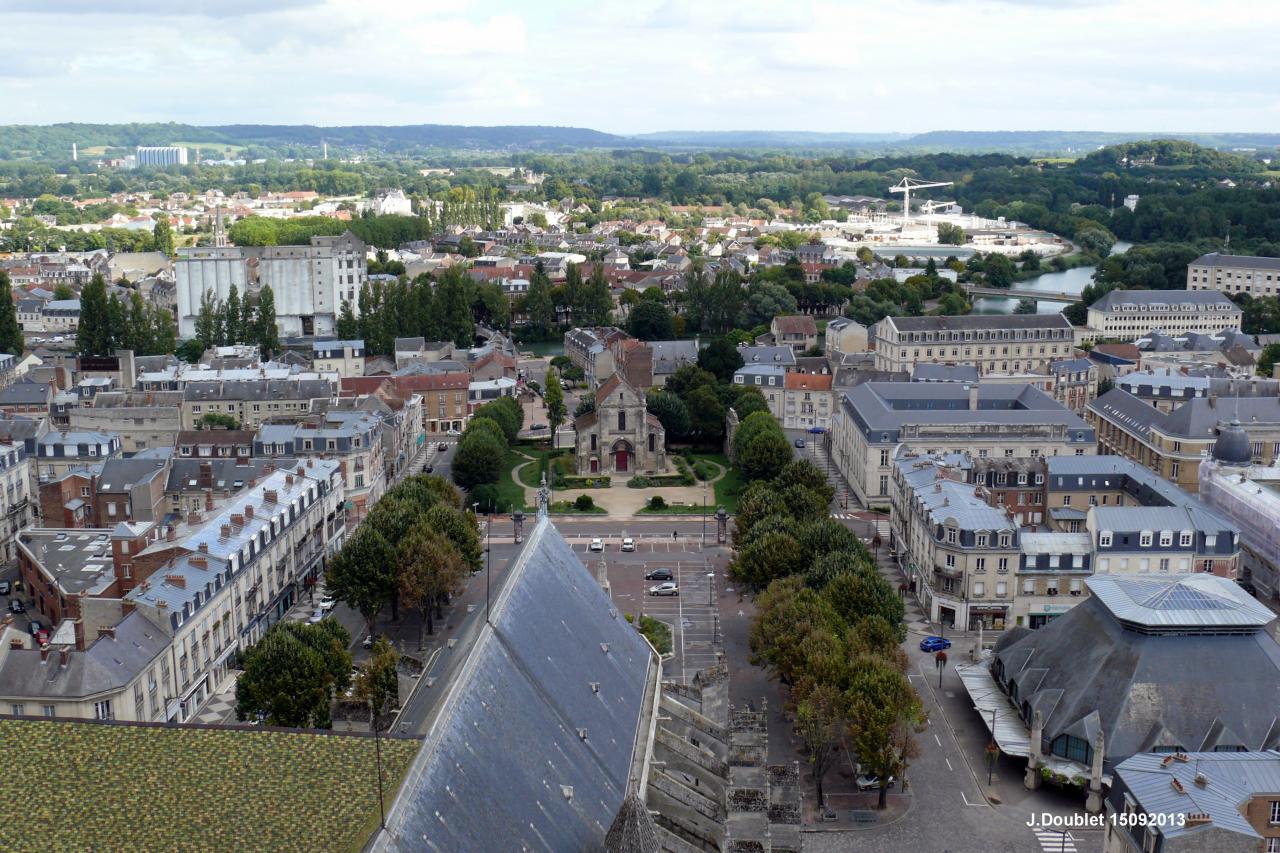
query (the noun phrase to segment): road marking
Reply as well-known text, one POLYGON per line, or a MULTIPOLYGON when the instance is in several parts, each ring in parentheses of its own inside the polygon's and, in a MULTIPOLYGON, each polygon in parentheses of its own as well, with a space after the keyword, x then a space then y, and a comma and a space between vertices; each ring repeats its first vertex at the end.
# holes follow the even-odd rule
POLYGON ((950 771, 954 772, 954 769, 951 764, 949 760, 949 758, 944 757, 944 761, 945 761, 948 767, 949 771, 950 771))
POLYGON ((937 744, 940 749, 942 745, 940 740, 937 734, 935 733, 934 732, 934 737, 937 744))
POLYGON ((1047 853, 1075 853, 1074 837, 1068 832, 1037 829, 1034 832, 1041 847, 1047 853))
POLYGON ((963 791, 961 791, 962 800, 966 806, 982 807, 990 805, 986 802, 978 803, 973 803, 969 802, 963 791))

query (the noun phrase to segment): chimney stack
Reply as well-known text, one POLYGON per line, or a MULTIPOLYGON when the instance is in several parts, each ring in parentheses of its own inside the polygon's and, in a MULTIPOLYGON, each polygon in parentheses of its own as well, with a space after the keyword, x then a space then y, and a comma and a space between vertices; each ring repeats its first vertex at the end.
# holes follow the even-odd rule
POLYGON ((165 535, 166 541, 171 542, 176 541, 176 528, 171 524, 166 526, 166 533, 165 535))
POLYGON ((59 667, 64 668, 68 665, 69 659, 69 647, 64 646, 59 649, 59 667))
MULTIPOLYGON (((180 589, 186 589, 186 579, 184 575, 169 574, 165 576, 165 582, 180 589)), ((197 560, 204 562, 203 558, 191 558, 192 565, 198 566, 197 560)))
POLYGON ((231 526, 228 524, 222 524, 220 528, 220 540, 229 539, 231 534, 231 526))
POLYGON ((209 488, 206 493, 205 507, 206 511, 212 511, 214 508, 214 497, 212 488, 209 488))
POLYGON ((46 664, 49 656, 49 647, 47 645, 40 647, 41 662, 46 664))
POLYGON ((245 507, 244 512, 244 518, 247 520, 252 520, 254 517, 254 506, 251 504, 245 507))
POLYGON ((116 630, 114 626, 100 626, 98 630, 98 638, 107 638, 113 640, 116 638, 116 630))
POLYGON ((237 529, 244 527, 244 515, 237 513, 231 514, 231 525, 237 529))
POLYGON ((278 494, 276 490, 272 489, 264 490, 264 503, 275 504, 278 500, 278 494))
POLYGON ((208 552, 208 542, 201 542, 198 546, 198 550, 200 553, 207 554, 208 552))

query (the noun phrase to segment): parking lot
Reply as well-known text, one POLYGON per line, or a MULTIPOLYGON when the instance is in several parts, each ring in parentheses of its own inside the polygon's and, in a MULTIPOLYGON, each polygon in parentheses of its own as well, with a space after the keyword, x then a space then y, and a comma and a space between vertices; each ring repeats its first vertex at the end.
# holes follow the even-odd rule
POLYGON ((717 660, 716 650, 720 643, 718 613, 713 602, 724 580, 720 577, 708 578, 709 565, 702 555, 700 539, 648 537, 635 539, 636 550, 628 553, 620 550, 621 537, 606 539, 606 551, 592 552, 588 550, 591 537, 583 537, 583 542, 572 541, 574 550, 580 552, 584 565, 595 575, 604 559, 613 599, 621 611, 633 616, 646 615, 666 623, 672 629, 672 655, 664 664, 664 678, 688 682, 698 670, 712 666, 717 660), (656 596, 647 591, 663 581, 645 579, 646 574, 658 568, 669 570, 679 590, 679 596, 656 596))

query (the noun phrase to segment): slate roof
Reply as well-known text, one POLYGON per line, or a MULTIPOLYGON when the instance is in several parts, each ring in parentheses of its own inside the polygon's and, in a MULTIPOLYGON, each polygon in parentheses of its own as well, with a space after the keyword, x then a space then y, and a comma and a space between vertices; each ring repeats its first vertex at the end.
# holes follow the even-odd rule
POLYGON ((915 363, 910 380, 916 382, 979 382, 980 376, 977 367, 971 364, 951 365, 927 363, 915 363))
POLYGON ((43 663, 39 649, 9 649, 0 668, 0 695, 60 698, 68 699, 86 697, 123 687, 169 647, 169 636, 139 612, 134 611, 124 617, 115 627, 115 637, 98 637, 83 651, 70 651, 66 667, 60 666, 56 650, 43 663))
POLYGON ((493 600, 491 624, 481 623, 474 645, 434 689, 443 697, 426 723, 425 741, 388 813, 387 829, 374 840, 372 850, 599 850, 623 803, 648 689, 658 673, 654 650, 615 608, 565 540, 544 515, 536 523, 493 600))
POLYGON ((870 430, 896 429, 907 424, 967 424, 990 423, 1015 424, 1063 423, 1069 430, 1078 430, 1091 440, 1094 430, 1078 416, 1032 386, 1000 383, 978 383, 978 409, 969 409, 969 386, 958 383, 868 382, 852 388, 843 395, 842 408, 870 430))
POLYGON ((796 362, 795 351, 789 346, 784 345, 780 346, 743 346, 738 348, 738 352, 742 356, 745 366, 770 363, 785 366, 794 366, 796 362))
POLYGON ((1190 576, 1096 575, 1085 580, 1093 595, 1034 633, 1016 628, 1001 638, 993 659, 993 672, 1008 690, 1008 681, 1015 681, 1018 701, 1043 712, 1045 746, 1065 733, 1092 742, 1095 732, 1103 732, 1107 767, 1160 745, 1211 751, 1216 746, 1242 746, 1250 750, 1275 748, 1280 742, 1280 648, 1267 630, 1244 624, 1261 618, 1233 581, 1207 574, 1190 576), (1218 602, 1214 610, 1198 611, 1192 601, 1218 602), (1138 623, 1164 623, 1155 630, 1138 623))
POLYGON ((1239 310, 1224 294, 1218 291, 1157 290, 1112 290, 1091 305, 1090 308, 1105 311, 1112 311, 1123 305, 1147 306, 1152 305, 1190 305, 1239 310))
POLYGON ((1280 791, 1280 752, 1269 750, 1258 752, 1191 752, 1186 754, 1186 761, 1170 760, 1167 754, 1143 753, 1132 756, 1117 766, 1115 777, 1142 810, 1150 814, 1168 817, 1195 814, 1208 815, 1209 823, 1202 825, 1178 825, 1178 821, 1170 821, 1160 828, 1161 835, 1167 838, 1188 837, 1216 828, 1248 837, 1250 841, 1239 841, 1240 849, 1257 849, 1261 843, 1259 835, 1242 813, 1243 807, 1254 796, 1280 791), (1202 787, 1196 783, 1196 774, 1203 774, 1209 781, 1202 787), (1172 784, 1176 778, 1180 791, 1172 784))
POLYGON ((986 315, 974 314, 950 316, 887 317, 900 332, 967 330, 1053 328, 1070 329, 1071 325, 1062 313, 1054 315, 986 315))
POLYGON ((1192 262, 1193 265, 1207 265, 1225 268, 1280 270, 1280 258, 1229 255, 1215 252, 1202 255, 1192 262))

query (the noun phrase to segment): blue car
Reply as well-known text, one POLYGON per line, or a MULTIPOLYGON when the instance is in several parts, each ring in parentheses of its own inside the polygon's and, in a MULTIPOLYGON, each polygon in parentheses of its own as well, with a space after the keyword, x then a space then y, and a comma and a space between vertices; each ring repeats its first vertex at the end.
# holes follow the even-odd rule
POLYGON ((930 652, 935 652, 941 650, 948 649, 952 646, 952 642, 948 639, 936 636, 928 636, 921 641, 919 647, 921 651, 930 652))

